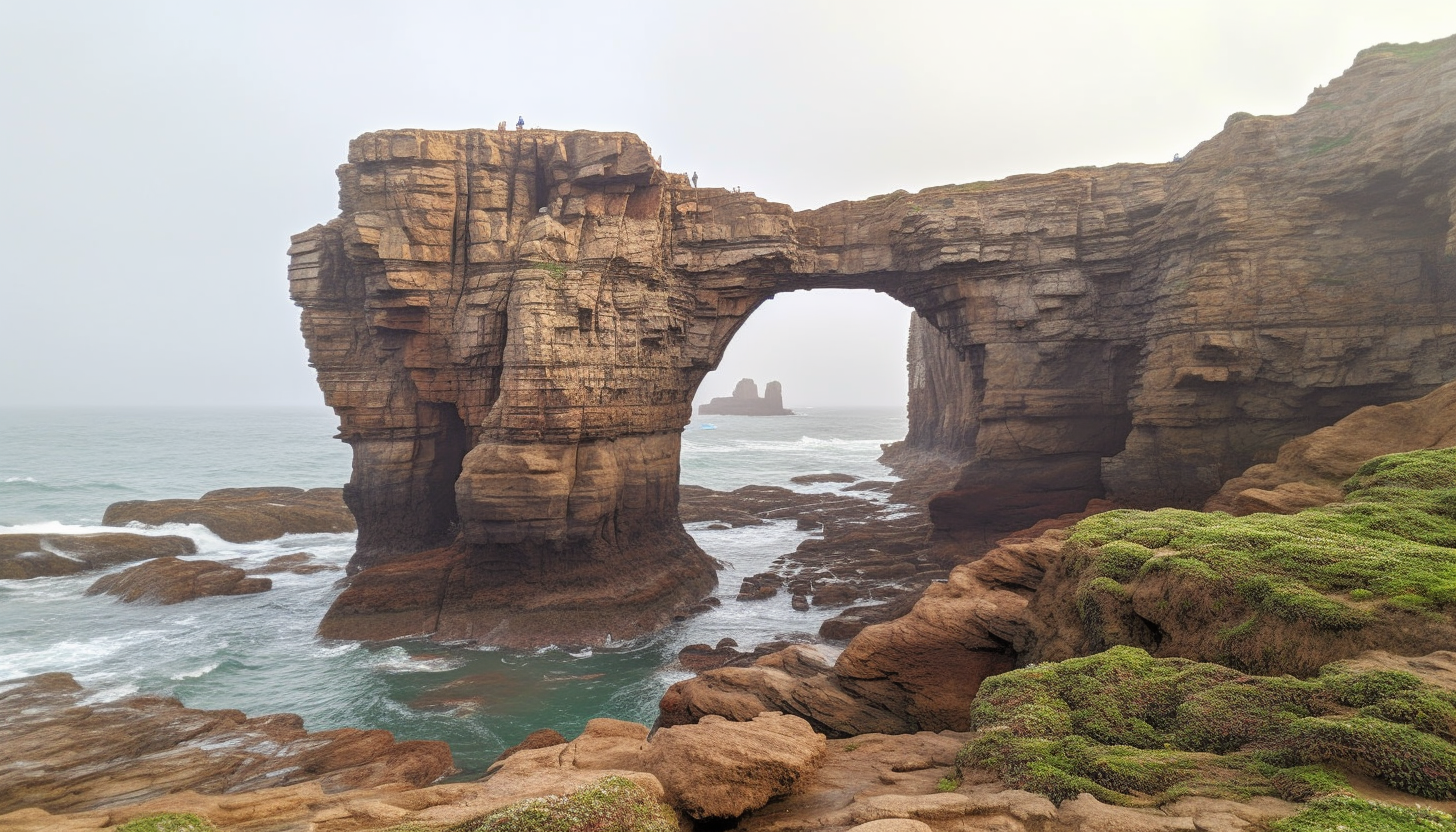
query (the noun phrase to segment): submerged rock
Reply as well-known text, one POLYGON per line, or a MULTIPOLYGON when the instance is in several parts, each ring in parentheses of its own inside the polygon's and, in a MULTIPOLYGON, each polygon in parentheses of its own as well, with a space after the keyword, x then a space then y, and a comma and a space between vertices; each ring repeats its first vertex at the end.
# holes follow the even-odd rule
POLYGON ((224 540, 235 543, 251 542, 276 538, 286 534, 339 533, 354 531, 357 527, 353 516, 344 503, 341 488, 318 488, 307 490, 289 487, 221 488, 208 492, 198 499, 138 500, 114 503, 108 507, 103 518, 104 525, 121 526, 134 522, 154 526, 170 523, 193 523, 205 526, 224 540))
POLYGON ((99 533, 80 535, 58 534, 0 534, 0 581, 69 575, 152 558, 197 553, 196 544, 189 538, 178 536, 156 536, 125 533, 99 533))
POLYGON ((248 577, 244 570, 208 560, 184 560, 173 557, 161 557, 99 579, 86 590, 85 595, 107 594, 117 596, 121 602, 140 602, 167 605, 210 596, 230 596, 259 593, 271 589, 272 581, 267 578, 248 577))

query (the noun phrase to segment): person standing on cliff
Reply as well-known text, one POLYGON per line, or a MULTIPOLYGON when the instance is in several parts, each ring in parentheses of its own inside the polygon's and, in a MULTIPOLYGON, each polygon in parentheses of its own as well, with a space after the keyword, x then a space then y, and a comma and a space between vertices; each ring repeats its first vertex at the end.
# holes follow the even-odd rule
POLYGON ((698 184, 698 174, 694 171, 692 174, 691 179, 692 187, 697 190, 698 184))
POLYGON ((518 119, 516 123, 516 130, 520 130, 524 129, 525 124, 523 116, 518 116, 518 119))

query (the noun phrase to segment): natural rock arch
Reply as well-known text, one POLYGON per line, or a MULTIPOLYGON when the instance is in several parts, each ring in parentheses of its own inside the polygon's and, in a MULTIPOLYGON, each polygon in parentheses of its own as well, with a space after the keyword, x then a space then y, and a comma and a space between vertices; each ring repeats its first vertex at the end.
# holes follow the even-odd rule
POLYGON ((1372 50, 1294 116, 1239 119, 1178 163, 1087 168, 894 194, 798 212, 747 193, 700 187, 659 167, 646 145, 630 133, 387 130, 358 138, 341 170, 341 217, 294 237, 290 275, 312 361, 356 460, 345 496, 361 527, 352 570, 369 569, 331 612, 324 633, 375 637, 420 632, 517 644, 624 636, 662 624, 712 586, 711 565, 676 522, 679 432, 690 418, 693 393, 752 309, 781 290, 860 287, 890 294, 919 313, 912 337, 911 446, 964 462, 959 484, 931 504, 938 525, 1013 529, 1107 493, 1129 504, 1195 504, 1284 441, 1369 404, 1419 396, 1456 374, 1456 236, 1451 223, 1456 174, 1456 93, 1431 81, 1454 62, 1450 49, 1420 62, 1372 50))

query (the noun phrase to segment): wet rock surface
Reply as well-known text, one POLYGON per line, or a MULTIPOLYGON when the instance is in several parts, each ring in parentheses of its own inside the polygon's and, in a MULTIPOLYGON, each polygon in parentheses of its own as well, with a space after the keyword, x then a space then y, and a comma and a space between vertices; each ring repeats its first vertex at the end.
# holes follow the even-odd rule
POLYGON ((305 783, 326 791, 372 787, 394 782, 423 787, 453 769, 447 744, 433 741, 395 742, 389 731, 344 729, 309 733, 296 715, 280 714, 250 718, 235 710, 204 711, 184 707, 175 699, 157 696, 133 696, 110 702, 89 702, 88 695, 67 673, 53 673, 0 683, 0 784, 0 815, 22 809, 70 812, 121 806, 180 792, 227 794, 305 783))
POLYGON ((944 579, 958 552, 955 547, 936 546, 931 540, 932 530, 924 511, 914 506, 883 502, 833 491, 808 494, 771 486, 748 486, 726 493, 695 486, 682 486, 681 512, 685 522, 722 521, 737 527, 778 519, 795 519, 799 530, 819 531, 821 535, 802 542, 794 552, 776 559, 769 570, 743 579, 736 596, 739 601, 766 600, 783 592, 789 594, 797 608, 855 606, 821 626, 821 636, 846 640, 865 626, 902 614, 925 587, 934 581, 944 579))
POLYGON ((195 554, 197 545, 189 538, 178 536, 153 536, 118 532, 80 535, 54 534, 0 534, 0 580, 12 580, 69 575, 151 558, 195 554))
POLYGON ((269 578, 249 577, 244 570, 210 560, 184 560, 173 557, 161 557, 99 579, 86 590, 85 595, 106 594, 116 596, 119 601, 169 605, 211 596, 232 596, 260 593, 272 589, 272 582, 269 578))
POLYGON ((117 502, 108 507, 103 519, 104 525, 123 526, 133 522, 154 526, 170 523, 193 523, 202 525, 226 541, 240 543, 272 539, 287 534, 340 533, 354 531, 357 527, 353 516, 344 504, 342 490, 335 488, 300 489, 279 487, 234 488, 214 490, 197 499, 181 499, 117 502))

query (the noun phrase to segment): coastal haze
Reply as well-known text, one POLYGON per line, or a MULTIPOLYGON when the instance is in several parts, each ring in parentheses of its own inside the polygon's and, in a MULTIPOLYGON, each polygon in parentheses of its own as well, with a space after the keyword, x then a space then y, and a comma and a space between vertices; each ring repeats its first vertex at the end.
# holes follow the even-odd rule
POLYGON ((0 337, 0 827, 13 832, 484 829, 513 811, 594 829, 691 829, 1157 829, 1456 828, 1456 467, 1456 7, 1433 3, 882 4, 748 3, 589 5, 139 2, 9 10, 0 38, 0 103, 20 126, 0 134, 6 325, 0 337))
MULTIPOLYGON (((336 214, 334 175, 351 137, 376 129, 489 127, 524 116, 529 127, 633 131, 650 143, 669 171, 698 172, 703 187, 738 187, 801 209, 880 193, 1084 165, 1165 161, 1215 134, 1231 112, 1289 113, 1372 43, 1428 40, 1456 32, 1456 7, 1444 2, 1160 3, 994 5, 978 3, 634 3, 627 10, 567 1, 547 15, 520 4, 253 3, 235 4, 139 3, 12 4, 0 33, 0 104, 7 116, 0 237, 8 254, 0 270, 9 315, 0 335, 3 406, 185 404, 316 405, 321 401, 283 284, 288 236, 336 214)), ((819 293, 771 300, 748 324, 698 398, 726 395, 741 376, 784 382, 787 407, 903 402, 904 307, 864 291, 820 300, 819 293)))

